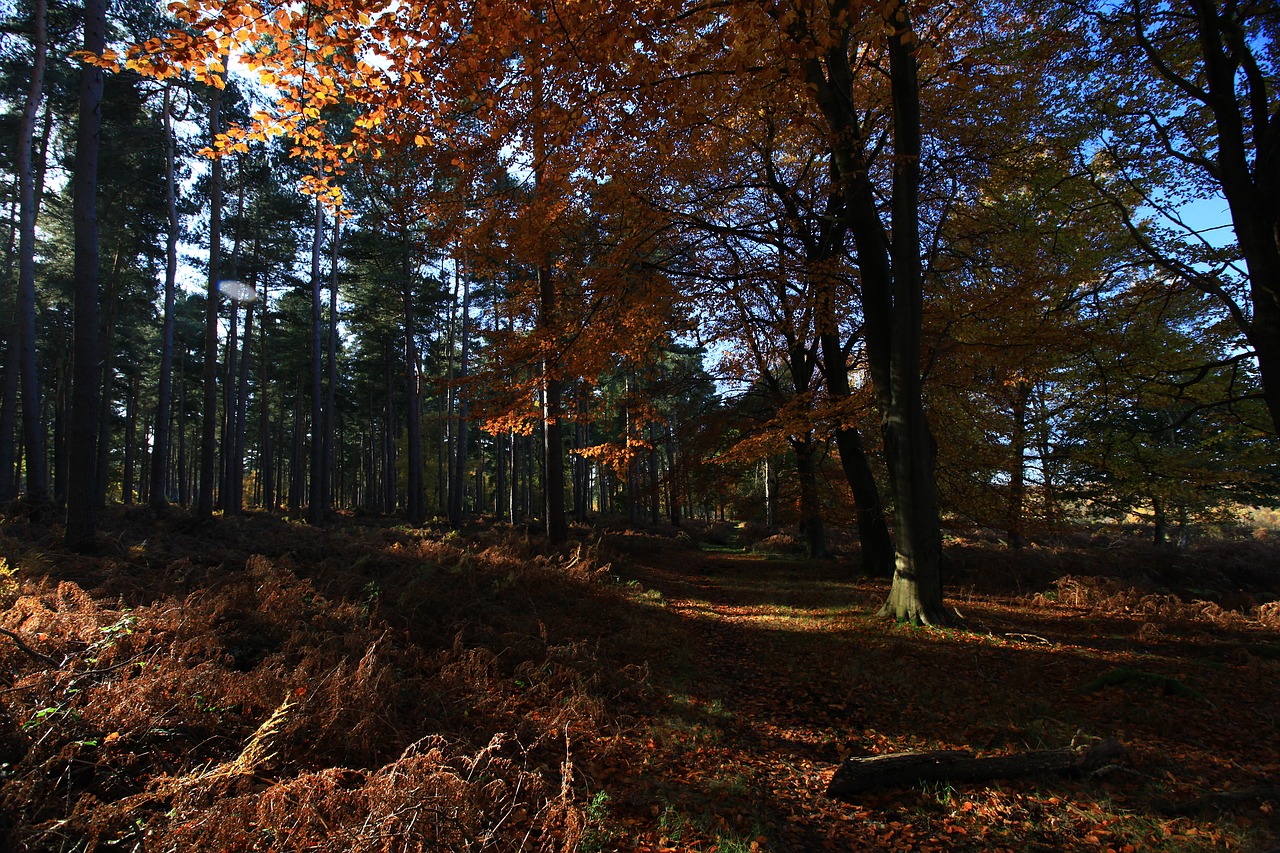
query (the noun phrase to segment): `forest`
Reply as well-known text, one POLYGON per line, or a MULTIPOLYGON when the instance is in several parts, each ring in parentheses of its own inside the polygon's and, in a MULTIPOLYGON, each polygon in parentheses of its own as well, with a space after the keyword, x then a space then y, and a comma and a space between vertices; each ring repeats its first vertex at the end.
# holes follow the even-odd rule
POLYGON ((0 669, 0 850, 370 850, 1265 849, 1280 843, 1277 663, 1280 645, 1280 8, 1266 0, 437 0, 6 0, 0 12, 0 669), (874 758, 925 752, 960 762, 1007 759, 993 785, 948 774, 840 788, 874 758), (1114 742, 1124 757, 1086 768, 1087 747, 1114 742), (1051 753, 1074 763, 1059 773, 1021 771, 1051 753))

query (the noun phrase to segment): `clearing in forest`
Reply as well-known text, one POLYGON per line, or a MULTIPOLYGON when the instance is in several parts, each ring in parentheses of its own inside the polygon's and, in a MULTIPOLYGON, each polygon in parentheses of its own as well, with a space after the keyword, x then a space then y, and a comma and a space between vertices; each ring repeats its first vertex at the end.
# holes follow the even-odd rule
POLYGON ((114 514, 111 553, 89 558, 58 551, 58 531, 10 520, 0 532, 5 571, 0 661, 7 678, 0 700, 0 802, 10 845, 18 849, 289 850, 471 849, 476 850, 1264 850, 1278 844, 1280 654, 1271 542, 1220 543, 1177 556, 1130 543, 1009 551, 1000 545, 953 539, 948 606, 964 618, 954 629, 916 629, 875 618, 886 582, 851 579, 852 559, 804 562, 718 525, 663 532, 577 530, 568 550, 547 554, 537 540, 502 526, 457 533, 347 521, 325 532, 261 514, 200 525, 178 514, 153 527, 114 514), (845 757, 952 748, 993 756, 1060 747, 1114 737, 1127 748, 1123 761, 1094 774, 885 786, 840 802, 824 792, 845 757))

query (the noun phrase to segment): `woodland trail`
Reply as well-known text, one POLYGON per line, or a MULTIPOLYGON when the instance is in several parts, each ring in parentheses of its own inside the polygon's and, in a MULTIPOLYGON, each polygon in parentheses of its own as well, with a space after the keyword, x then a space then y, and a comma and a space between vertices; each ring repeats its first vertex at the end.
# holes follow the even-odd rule
MULTIPOLYGON (((847 646, 852 636, 841 628, 852 620, 864 621, 869 598, 880 595, 873 583, 854 585, 835 578, 838 566, 766 559, 727 551, 638 566, 633 574, 645 587, 660 592, 665 609, 677 618, 674 634, 681 646, 671 677, 676 696, 703 711, 715 730, 689 770, 713 777, 705 792, 714 797, 717 781, 728 775, 732 793, 749 795, 720 801, 735 810, 725 818, 765 850, 851 850, 876 845, 854 818, 856 812, 823 796, 831 771, 846 753, 865 717, 848 670, 857 653, 847 646)), ((667 838, 677 850, 687 839, 667 838)))
POLYGON ((633 562, 624 574, 642 585, 662 646, 648 651, 656 686, 666 691, 667 706, 654 709, 626 823, 658 825, 629 838, 633 850, 1026 850, 1253 849, 1267 838, 1272 811, 1226 816, 1232 831, 1221 833, 1212 817, 1168 819, 1152 806, 1157 788, 1190 794, 1264 783, 1278 756, 1268 747, 1266 764, 1248 761, 1259 744, 1243 751, 1239 733, 1275 726, 1265 703, 1244 684, 1269 683, 1274 663, 1240 651, 1259 637, 1209 625, 1164 632, 1155 622, 1045 609, 1018 599, 970 595, 959 603, 968 618, 967 627, 942 631, 893 625, 873 616, 887 591, 886 582, 854 579, 851 562, 770 558, 726 550, 669 553, 633 562), (1019 779, 985 785, 930 784, 867 793, 851 804, 829 800, 824 792, 835 768, 845 756, 943 748, 998 754, 1067 746, 1076 738, 1121 737, 1130 749, 1129 765, 1117 775, 1096 779, 1019 779), (1100 674, 1131 670, 1160 672, 1165 683, 1088 687, 1100 674), (1212 685, 1249 699, 1224 707, 1198 692, 1212 685), (1222 670, 1223 657, 1245 660, 1251 669, 1222 670), (1183 697, 1168 690, 1184 684, 1197 685, 1183 697))

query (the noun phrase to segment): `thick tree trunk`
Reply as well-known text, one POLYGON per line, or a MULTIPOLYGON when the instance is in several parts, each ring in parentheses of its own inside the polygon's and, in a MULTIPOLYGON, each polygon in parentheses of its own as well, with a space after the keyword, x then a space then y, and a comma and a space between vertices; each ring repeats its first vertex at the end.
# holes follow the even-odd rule
MULTIPOLYGON (((221 250, 221 223, 223 200, 223 165, 221 159, 214 159, 211 165, 209 207, 209 261, 205 329, 203 377, 203 402, 200 449, 200 471, 196 511, 197 518, 208 518, 212 516, 214 505, 215 480, 218 470, 216 455, 216 431, 218 420, 217 372, 219 293, 221 250)), ((222 90, 214 86, 210 91, 209 133, 211 140, 220 132, 221 120, 222 90)))
POLYGON ((827 790, 827 796, 847 800, 857 794, 877 788, 913 785, 922 782, 981 782, 1045 774, 1086 773, 1114 763, 1124 755, 1124 749, 1118 741, 1107 739, 1090 746, 979 758, 967 751, 912 752, 846 759, 835 772, 827 790))
MULTIPOLYGON (((36 122, 43 91, 44 73, 47 55, 46 0, 37 0, 34 10, 34 58, 29 89, 20 125, 15 164, 19 182, 19 282, 16 308, 22 405, 22 427, 26 477, 26 496, 31 503, 38 505, 48 500, 48 479, 44 451, 44 432, 41 422, 41 397, 36 366, 35 315, 35 245, 38 198, 32 159, 36 122)), ((97 126, 101 124, 96 102, 93 107, 97 117, 92 139, 94 179, 96 183, 97 126)), ((96 217, 93 225, 95 289, 96 285, 96 217)), ((96 96, 100 101, 102 81, 101 71, 98 71, 96 96)), ((77 287, 79 283, 80 243, 77 236, 77 287)), ((85 109, 85 82, 81 81, 81 110, 85 109)), ((86 25, 86 50, 91 33, 86 25)), ((8 477, 9 469, 0 470, 0 476, 8 477)), ((11 444, 11 432, 2 439, 11 444)), ((81 132, 86 131, 82 119, 81 132)))
POLYGON ((170 455, 172 376, 175 319, 174 315, 176 278, 178 263, 177 251, 180 227, 177 210, 176 165, 176 145, 173 135, 173 85, 170 81, 164 88, 163 117, 166 150, 165 165, 167 226, 166 243, 166 266, 163 302, 163 320, 155 422, 152 456, 149 501, 150 506, 158 510, 168 503, 168 479, 170 455))
MULTIPOLYGON (((74 285, 73 378, 69 443, 70 457, 65 542, 72 550, 90 548, 97 533, 95 517, 98 397, 100 378, 98 329, 99 303, 99 262, 96 193, 103 85, 103 70, 88 64, 81 67, 75 169, 73 177, 74 285)), ((106 0, 84 0, 84 50, 99 55, 105 47, 106 0)))
POLYGON ((806 64, 806 77, 828 122, 843 195, 843 212, 856 246, 869 367, 881 416, 890 480, 895 499, 896 565, 889 597, 881 613, 896 619, 943 625, 947 620, 941 592, 941 536, 934 473, 935 446, 923 408, 920 367, 923 285, 919 235, 920 112, 914 36, 905 2, 894 0, 885 7, 893 120, 893 164, 891 240, 886 238, 870 176, 859 120, 846 46, 839 44, 806 64))

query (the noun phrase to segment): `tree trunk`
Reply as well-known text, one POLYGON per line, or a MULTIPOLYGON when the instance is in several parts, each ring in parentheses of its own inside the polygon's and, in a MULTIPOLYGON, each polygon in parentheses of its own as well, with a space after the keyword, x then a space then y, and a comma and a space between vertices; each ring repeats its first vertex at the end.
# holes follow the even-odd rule
MULTIPOLYGON (((27 499, 36 506, 48 500, 48 480, 44 449, 45 444, 41 418, 40 391, 36 366, 35 295, 35 246, 38 197, 32 159, 36 121, 43 92, 44 73, 47 55, 46 0, 37 0, 34 10, 34 58, 29 89, 20 125, 15 164, 19 182, 19 281, 16 311, 18 334, 20 380, 22 395, 22 427, 25 462, 27 499)), ((82 70, 81 93, 81 110, 91 109, 94 123, 92 131, 87 131, 82 115, 80 133, 92 132, 93 139, 84 143, 85 151, 92 144, 92 179, 95 185, 102 74, 98 69, 96 83, 88 85, 82 76, 91 71, 87 66, 82 70), (96 101, 89 107, 86 103, 86 87, 96 85, 96 101)), ((96 307, 96 214, 91 213, 93 250, 93 300, 96 307)), ((81 244, 77 229, 76 250, 77 300, 80 296, 81 244)), ((76 191, 89 191, 91 206, 96 187, 83 188, 76 180, 76 191)), ((96 4, 105 0, 92 0, 93 8, 86 4, 86 15, 96 14, 96 4)), ((91 24, 87 17, 85 37, 87 50, 91 24)), ((11 445, 12 427, 3 440, 11 445)), ((3 469, 0 476, 8 478, 10 469, 3 469)), ((77 330, 79 326, 79 305, 77 301, 77 330)), ((77 157, 83 148, 78 140, 77 157)))
POLYGON ((158 510, 168 503, 168 484, 172 387, 172 370, 175 320, 174 315, 176 276, 178 264, 177 252, 180 226, 177 209, 176 164, 176 145, 173 135, 173 83, 167 82, 164 89, 163 114, 165 141, 165 177, 167 222, 163 320, 154 436, 153 441, 149 505, 158 510))
POLYGON ((385 415, 383 420, 381 465, 382 471, 382 491, 383 511, 389 514, 395 511, 397 502, 396 493, 395 443, 394 422, 394 374, 389 350, 384 352, 385 370, 385 415))
POLYGON ((263 304, 259 336, 259 377, 260 433, 259 446, 260 474, 263 508, 270 512, 277 508, 277 493, 274 487, 274 463, 268 390, 270 386, 268 370, 267 347, 267 324, 268 296, 265 278, 262 285, 261 299, 263 304))
POLYGON ((460 286, 462 291, 459 362, 456 377, 458 381, 458 414, 453 463, 453 473, 450 479, 450 485, 448 515, 451 527, 457 528, 461 526, 463 517, 463 498, 468 436, 468 396, 465 386, 468 371, 470 324, 470 282, 468 278, 463 278, 455 264, 455 278, 461 278, 460 286))
MULTIPOLYGON (((218 469, 216 458, 216 430, 218 421, 217 370, 219 294, 221 251, 221 222, 223 199, 223 165, 220 157, 212 160, 210 180, 209 259, 204 348, 203 383, 203 402, 200 449, 200 472, 196 511, 197 518, 210 518, 213 512, 215 479, 218 469)), ((210 91, 209 135, 211 140, 220 132, 221 120, 222 90, 215 86, 210 91)))
POLYGON ((302 498, 305 487, 305 465, 304 460, 305 434, 302 411, 304 380, 302 375, 297 375, 295 381, 296 390, 293 411, 293 436, 291 457, 290 461, 288 507, 291 514, 298 513, 302 505, 302 498))
POLYGON ((139 380, 136 371, 130 378, 126 401, 124 448, 121 477, 121 503, 126 506, 131 506, 134 502, 136 425, 137 419, 137 406, 139 390, 139 380))
POLYGON ((656 423, 651 421, 649 425, 649 446, 647 455, 649 472, 650 524, 656 526, 661 518, 661 503, 659 462, 656 431, 656 423))
POLYGON ((554 361, 550 339, 554 336, 558 311, 556 290, 550 266, 545 264, 538 269, 539 297, 538 327, 548 338, 548 351, 542 360, 543 389, 544 485, 546 530, 549 544, 554 547, 564 544, 567 539, 567 522, 564 503, 564 453, 562 435, 562 383, 557 374, 558 366, 554 361))
POLYGON ((980 758, 967 751, 957 750, 901 753, 846 759, 835 772, 827 790, 827 796, 847 800, 855 795, 875 788, 908 786, 923 782, 980 782, 1047 774, 1089 772, 1114 763, 1124 755, 1124 749, 1118 741, 1107 739, 1089 746, 980 758))
MULTIPOLYGON (((81 67, 79 90, 79 116, 73 184, 74 255, 74 308, 72 404, 69 441, 70 456, 65 541, 68 547, 78 550, 90 548, 96 535, 95 501, 96 435, 100 373, 98 341, 99 288, 98 224, 96 214, 96 194, 103 86, 103 69, 86 64, 81 67)), ((84 50, 96 55, 105 49, 106 0, 84 0, 84 50)))
POLYGON ((320 198, 315 198, 311 266, 311 356, 310 360, 311 424, 309 468, 311 478, 309 487, 307 520, 310 525, 323 525, 327 519, 328 509, 324 504, 325 490, 322 485, 326 474, 323 458, 324 440, 323 436, 324 422, 322 407, 323 402, 322 319, 322 304, 321 255, 324 226, 324 212, 320 198))
POLYGON ((186 417, 187 411, 185 373, 185 357, 179 360, 178 373, 179 400, 177 421, 178 429, 177 482, 179 505, 186 509, 190 504, 189 480, 187 475, 186 428, 186 417))
POLYGON ((869 366, 881 416, 890 481, 895 496, 896 564, 890 595, 880 613, 896 619, 942 625, 948 620, 942 599, 940 522, 934 478, 935 444, 924 412, 919 364, 923 300, 923 276, 919 241, 920 111, 914 36, 905 2, 895 0, 884 8, 887 31, 894 145, 890 240, 885 237, 858 118, 847 46, 840 41, 821 57, 806 60, 806 77, 829 126, 844 204, 842 210, 855 241, 869 366))
POLYGON ((234 404, 234 428, 231 443, 230 459, 228 463, 228 497, 225 505, 233 508, 237 514, 243 510, 244 496, 245 453, 248 409, 250 348, 254 310, 254 303, 249 303, 246 308, 234 404))
POLYGON ((337 426, 336 405, 337 366, 336 362, 338 310, 338 271, 341 218, 336 216, 332 234, 330 260, 329 306, 327 346, 327 385, 325 409, 324 443, 322 458, 325 473, 322 484, 322 502, 325 507, 332 507, 334 475, 337 465, 334 447, 334 437, 337 426))
POLYGON ((408 521, 415 526, 422 524, 426 519, 421 428, 421 383, 419 359, 416 336, 416 324, 413 306, 413 290, 410 240, 407 230, 402 233, 403 248, 402 265, 402 295, 404 319, 404 350, 406 362, 407 481, 406 512, 408 521))
POLYGON ((221 507, 225 516, 239 514, 239 507, 232 504, 231 493, 232 459, 236 413, 236 377, 238 364, 239 322, 239 302, 234 298, 229 298, 229 320, 227 340, 224 352, 223 365, 225 372, 222 378, 223 395, 220 439, 218 443, 220 463, 219 483, 217 504, 221 507))

